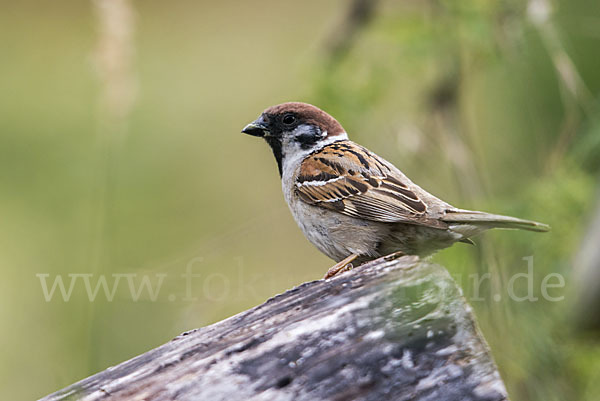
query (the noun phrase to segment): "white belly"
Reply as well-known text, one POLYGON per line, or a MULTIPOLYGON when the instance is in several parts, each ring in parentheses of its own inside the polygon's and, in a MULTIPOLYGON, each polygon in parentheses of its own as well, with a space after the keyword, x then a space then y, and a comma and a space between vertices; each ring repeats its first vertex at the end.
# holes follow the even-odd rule
POLYGON ((323 253, 334 260, 339 261, 352 254, 374 257, 378 257, 377 248, 382 234, 386 231, 386 227, 379 227, 378 223, 367 222, 344 215, 331 210, 305 203, 292 193, 286 199, 295 220, 307 239, 323 253))

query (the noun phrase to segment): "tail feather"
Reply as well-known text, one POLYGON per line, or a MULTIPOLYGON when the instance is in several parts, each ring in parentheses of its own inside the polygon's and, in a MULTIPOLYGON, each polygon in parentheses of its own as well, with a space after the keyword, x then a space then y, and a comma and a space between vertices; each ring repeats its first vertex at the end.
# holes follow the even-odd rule
POLYGON ((466 224, 479 226, 483 226, 486 228, 495 228, 520 229, 538 232, 545 232, 550 231, 550 226, 538 222, 507 216, 499 215, 476 211, 462 210, 458 209, 456 210, 449 210, 442 219, 444 222, 466 224))

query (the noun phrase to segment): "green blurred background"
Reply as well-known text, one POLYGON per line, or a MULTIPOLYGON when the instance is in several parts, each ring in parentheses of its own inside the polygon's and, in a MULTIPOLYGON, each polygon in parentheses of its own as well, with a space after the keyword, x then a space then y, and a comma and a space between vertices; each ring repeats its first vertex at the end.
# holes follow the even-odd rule
MULTIPOLYGON (((479 239, 476 248, 459 244, 434 256, 456 277, 473 306, 513 400, 600 400, 600 349, 596 334, 580 331, 573 319, 578 292, 574 262, 598 193, 600 162, 600 9, 594 0, 426 1, 231 1, 80 1, 3 1, 0 16, 0 278, 0 400, 35 399, 164 343, 183 331, 210 324, 253 306, 304 281, 320 278, 332 262, 307 243, 284 204, 274 159, 264 142, 240 134, 240 129, 269 105, 291 100, 310 101, 334 115, 354 139, 396 164, 417 183, 452 204, 543 221, 554 228, 550 234, 496 231, 479 239), (102 275, 112 285, 116 274, 133 274, 136 287, 145 276, 153 286, 163 280, 155 300, 147 291, 134 301, 123 278, 110 302, 102 291, 91 303, 80 275, 67 302, 57 292, 47 303, 38 274, 45 274, 49 287, 59 274, 69 287, 69 274, 91 274, 92 287, 102 275), (536 302, 516 302, 505 295, 512 275, 527 271, 528 256, 533 256, 536 302), (565 300, 551 303, 540 296, 540 283, 549 272, 564 275, 567 287, 550 293, 565 300), (469 275, 492 274, 477 292, 469 275), (196 274, 189 287, 182 276, 189 267, 196 274)), ((517 291, 521 295, 528 285, 520 279, 517 291)))

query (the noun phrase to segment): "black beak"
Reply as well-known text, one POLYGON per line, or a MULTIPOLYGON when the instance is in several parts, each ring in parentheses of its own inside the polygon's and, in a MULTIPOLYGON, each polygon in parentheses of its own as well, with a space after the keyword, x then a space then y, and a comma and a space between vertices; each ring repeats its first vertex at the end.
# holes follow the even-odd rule
POLYGON ((269 130, 267 126, 264 121, 262 116, 255 121, 245 126, 241 132, 250 135, 260 137, 264 137, 270 135, 269 130))

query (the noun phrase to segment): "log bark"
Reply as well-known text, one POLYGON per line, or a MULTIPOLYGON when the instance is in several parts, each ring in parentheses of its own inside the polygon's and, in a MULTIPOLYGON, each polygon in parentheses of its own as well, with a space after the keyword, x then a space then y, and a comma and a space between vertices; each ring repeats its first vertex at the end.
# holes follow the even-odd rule
POLYGON ((443 267, 412 257, 403 257, 396 260, 378 260, 328 280, 308 282, 270 299, 263 304, 213 325, 184 333, 162 346, 92 376, 44 398, 48 401, 69 400, 282 400, 479 400, 494 401, 507 399, 507 393, 473 315, 460 290, 443 267))
POLYGON ((578 328, 585 331, 596 332, 600 332, 600 248, 598 244, 600 237, 600 195, 596 204, 596 208, 590 219, 586 235, 581 239, 581 245, 574 264, 575 268, 576 300, 572 315, 578 328))

